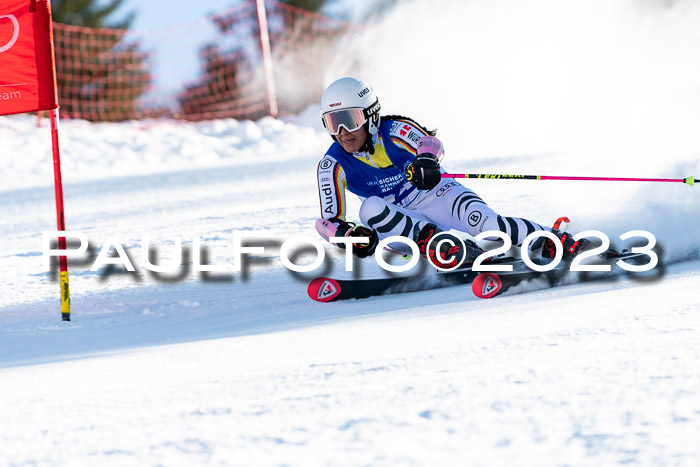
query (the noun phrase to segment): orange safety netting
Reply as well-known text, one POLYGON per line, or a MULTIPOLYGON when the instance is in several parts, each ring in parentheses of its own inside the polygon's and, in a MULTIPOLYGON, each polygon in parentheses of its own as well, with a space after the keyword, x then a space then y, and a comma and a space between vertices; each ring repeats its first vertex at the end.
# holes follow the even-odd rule
POLYGON ((193 120, 220 118, 257 118, 270 114, 270 97, 274 97, 280 113, 293 113, 318 100, 322 91, 324 71, 337 52, 340 38, 356 26, 273 1, 266 1, 267 27, 272 57, 273 83, 267 83, 263 69, 260 29, 255 0, 248 0, 228 10, 187 24, 147 33, 113 29, 94 29, 54 23, 54 34, 59 101, 62 115, 96 121, 113 121, 154 117, 169 117, 193 120))

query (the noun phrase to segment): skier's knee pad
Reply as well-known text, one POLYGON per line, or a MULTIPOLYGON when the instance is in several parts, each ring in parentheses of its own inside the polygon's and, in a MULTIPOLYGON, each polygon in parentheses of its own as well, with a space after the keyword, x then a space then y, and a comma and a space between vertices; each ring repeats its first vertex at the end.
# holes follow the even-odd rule
POLYGON ((361 205, 359 213, 361 222, 365 225, 373 227, 369 225, 369 220, 381 214, 384 210, 388 208, 387 202, 380 198, 375 196, 373 196, 366 199, 361 205))

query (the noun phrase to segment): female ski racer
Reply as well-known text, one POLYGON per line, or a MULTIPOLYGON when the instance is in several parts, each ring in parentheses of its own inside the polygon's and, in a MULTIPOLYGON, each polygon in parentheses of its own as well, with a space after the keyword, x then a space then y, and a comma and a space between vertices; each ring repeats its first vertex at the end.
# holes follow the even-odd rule
MULTIPOLYGON (((370 85, 364 81, 348 77, 333 82, 324 92, 321 99, 322 122, 334 141, 318 164, 317 174, 322 217, 330 221, 337 229, 335 236, 369 237, 369 242, 352 244, 352 252, 361 259, 373 254, 380 239, 396 235, 406 237, 416 242, 422 255, 439 268, 449 268, 470 263, 484 251, 473 242, 467 240, 463 248, 459 241, 443 242, 437 253, 434 247, 441 242, 431 241, 437 234, 453 229, 475 236, 482 232, 494 230, 506 233, 514 245, 520 245, 528 234, 540 230, 551 231, 561 239, 565 258, 577 254, 588 240, 574 241, 570 235, 526 219, 499 215, 474 192, 453 179, 442 179, 440 163, 443 155, 443 145, 435 136, 435 131, 430 131, 410 118, 394 115, 381 117, 379 101, 370 85), (363 199, 359 214, 362 225, 346 221, 346 189, 363 199)), ((551 240, 540 236, 531 246, 546 258, 555 258, 555 246, 551 240)))

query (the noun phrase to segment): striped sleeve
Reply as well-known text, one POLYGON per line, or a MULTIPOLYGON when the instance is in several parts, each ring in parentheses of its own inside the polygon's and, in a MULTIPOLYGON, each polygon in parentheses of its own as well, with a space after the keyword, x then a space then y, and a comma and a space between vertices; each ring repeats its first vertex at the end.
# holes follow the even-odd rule
POLYGON ((396 119, 392 123, 390 133, 391 139, 393 143, 405 149, 415 155, 417 148, 417 144, 420 138, 429 134, 409 120, 396 119))
POLYGON ((336 218, 344 221, 346 214, 346 207, 345 190, 347 186, 346 177, 345 173, 342 167, 333 157, 326 155, 319 162, 317 171, 320 205, 322 217, 328 219, 336 218))

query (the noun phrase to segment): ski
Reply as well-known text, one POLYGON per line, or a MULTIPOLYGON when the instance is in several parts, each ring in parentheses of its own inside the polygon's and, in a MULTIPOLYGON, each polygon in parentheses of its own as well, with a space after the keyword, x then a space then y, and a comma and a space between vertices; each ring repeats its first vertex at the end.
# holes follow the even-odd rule
POLYGON ((452 286, 469 284, 480 273, 467 269, 461 269, 458 271, 436 274, 395 278, 359 279, 336 279, 321 277, 312 280, 308 287, 309 297, 315 301, 326 302, 341 300, 366 298, 375 296, 420 291, 452 286))
MULTIPOLYGON (((475 277, 471 283, 473 292, 477 297, 486 299, 496 297, 503 294, 514 286, 536 279, 546 279, 547 286, 552 287, 569 283, 563 280, 569 271, 566 263, 561 263, 558 267, 546 272, 528 271, 515 271, 494 273, 484 272, 475 277)), ((598 257, 594 264, 599 265, 608 265, 612 266, 621 259, 632 264, 642 264, 650 258, 646 253, 614 252, 608 252, 598 257)), ((577 281, 578 282, 607 279, 620 275, 620 270, 613 269, 609 272, 582 272, 577 281)))
MULTIPOLYGON (((536 279, 545 279, 548 286, 552 287, 563 284, 563 279, 569 271, 570 262, 562 262, 550 271, 540 272, 530 269, 522 260, 511 258, 503 258, 489 264, 511 264, 514 270, 506 272, 488 272, 474 271, 470 268, 461 268, 454 271, 417 276, 368 279, 335 279, 328 277, 320 277, 311 281, 307 289, 310 298, 319 302, 330 302, 342 300, 367 298, 377 296, 405 293, 471 284, 473 293, 480 298, 492 298, 503 294, 514 286, 536 279)), ((595 264, 604 265, 612 265, 620 260, 629 261, 630 264, 642 264, 648 260, 648 255, 644 253, 614 252, 607 252, 598 258, 595 264)), ((614 268, 611 272, 581 273, 579 281, 595 280, 613 277, 620 274, 614 268)))
MULTIPOLYGON (((474 271, 470 268, 462 268, 452 271, 416 276, 368 279, 335 279, 327 277, 320 277, 312 280, 308 287, 307 291, 310 298, 319 302, 328 302, 341 300, 367 298, 375 296, 412 292, 435 289, 453 286, 470 284, 481 272, 474 271)), ((514 270, 523 270, 526 266, 522 261, 511 258, 502 258, 490 264, 512 264, 514 270)))

